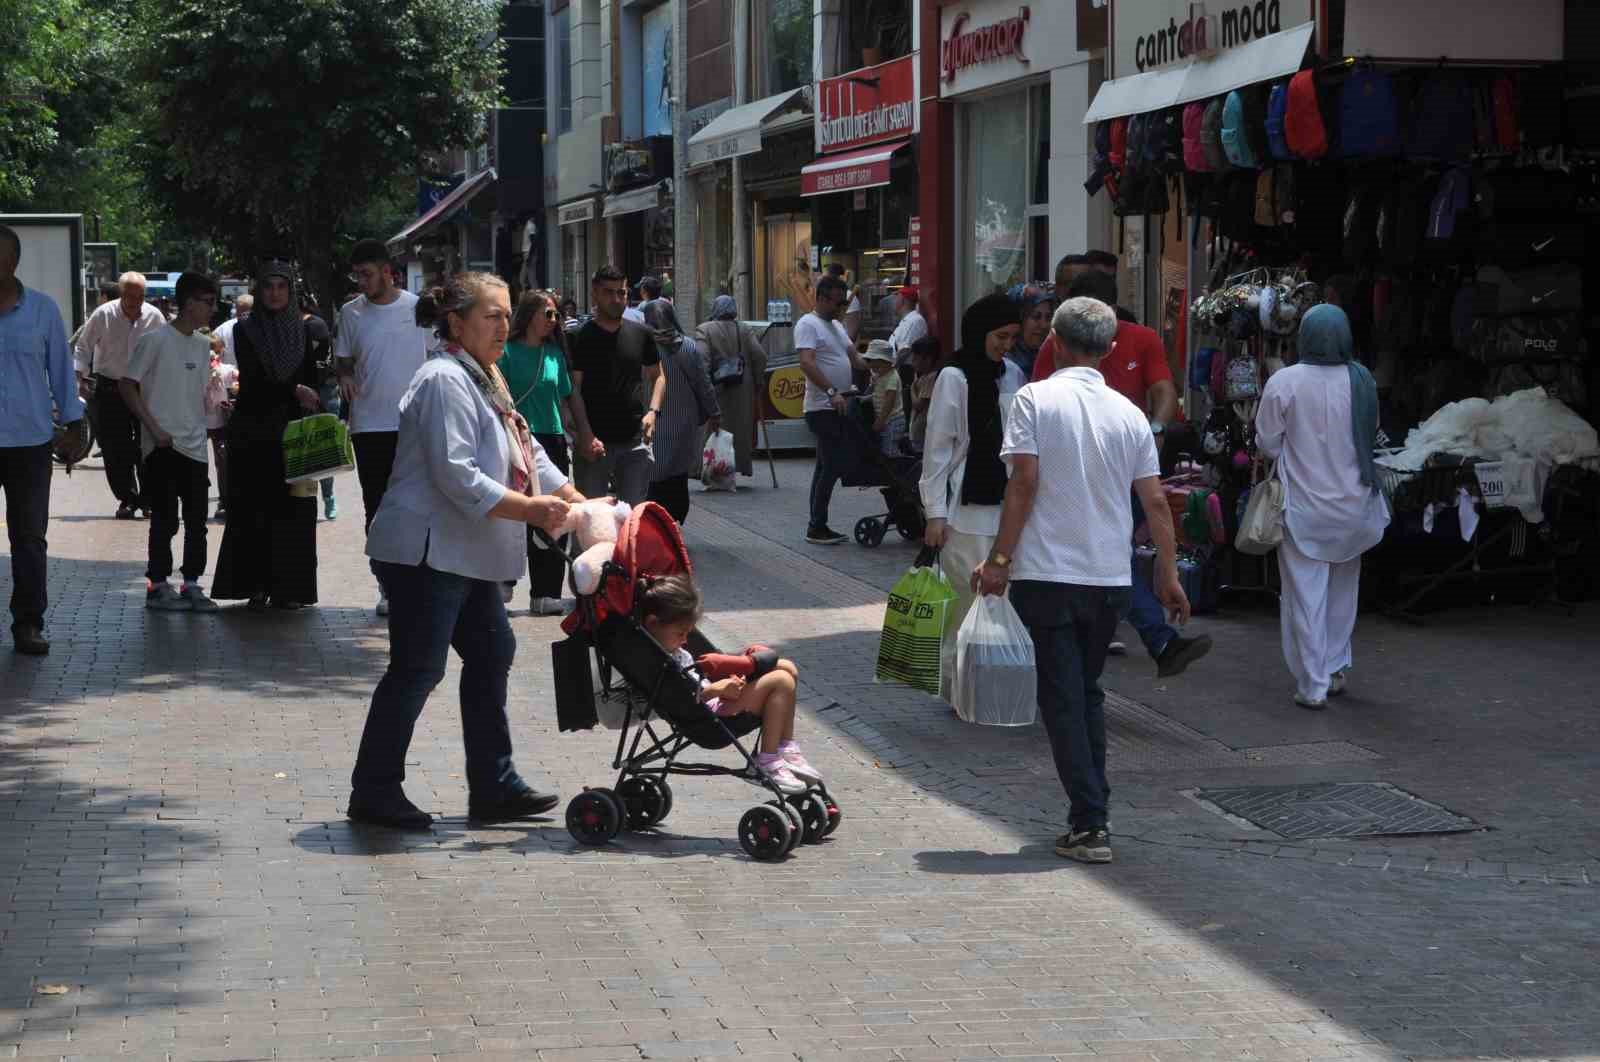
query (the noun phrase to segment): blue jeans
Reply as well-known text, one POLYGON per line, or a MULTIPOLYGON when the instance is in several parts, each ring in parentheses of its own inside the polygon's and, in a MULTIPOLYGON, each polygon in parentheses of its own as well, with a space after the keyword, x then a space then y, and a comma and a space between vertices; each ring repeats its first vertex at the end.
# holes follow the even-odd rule
MULTIPOLYGON (((1142 570, 1134 556, 1131 605, 1128 611, 1128 619, 1152 658, 1158 658, 1172 640, 1178 636, 1178 631, 1167 623, 1167 613, 1154 593, 1149 575, 1142 570)), ((1132 501, 1134 524, 1136 528, 1145 522, 1144 510, 1138 497, 1134 494, 1132 501)))
POLYGON ((367 717, 352 778, 354 792, 376 798, 396 793, 405 776, 404 763, 416 722, 431 692, 444 677, 448 650, 453 647, 463 661, 459 690, 469 790, 483 799, 492 799, 517 781, 506 709, 508 676, 517 643, 508 622, 499 582, 466 578, 427 567, 375 562, 377 574, 389 597, 390 662, 375 691, 367 717))
POLYGON ((816 462, 810 488, 810 529, 826 528, 833 491, 849 464, 847 429, 842 415, 831 410, 806 412, 804 418, 807 426, 816 437, 816 462))
POLYGON ((1058 775, 1069 798, 1069 828, 1074 831, 1105 827, 1109 787, 1106 777, 1105 697, 1099 681, 1115 627, 1128 609, 1129 590, 1023 580, 1011 583, 1010 600, 1031 635, 1034 646, 1039 711, 1049 739, 1058 775))

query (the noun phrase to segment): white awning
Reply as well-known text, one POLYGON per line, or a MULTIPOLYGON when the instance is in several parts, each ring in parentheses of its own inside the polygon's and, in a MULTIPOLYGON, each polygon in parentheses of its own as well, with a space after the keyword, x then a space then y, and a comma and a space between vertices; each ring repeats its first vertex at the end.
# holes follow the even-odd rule
POLYGON ((635 213, 658 207, 663 183, 659 181, 648 186, 606 196, 601 216, 607 218, 635 213))
POLYGON ((762 125, 769 118, 804 95, 804 89, 799 88, 726 110, 688 140, 688 165, 693 168, 724 159, 751 154, 760 150, 762 125))
POLYGON ((1309 22, 1194 61, 1185 66, 1133 75, 1104 82, 1084 117, 1085 123, 1147 112, 1216 96, 1250 85, 1285 77, 1299 70, 1316 25, 1309 22))
POLYGON ((496 180, 496 170, 490 167, 475 174, 465 180, 441 199, 435 206, 409 224, 400 232, 389 238, 385 243, 391 251, 396 251, 411 239, 428 234, 470 203, 472 199, 496 180))

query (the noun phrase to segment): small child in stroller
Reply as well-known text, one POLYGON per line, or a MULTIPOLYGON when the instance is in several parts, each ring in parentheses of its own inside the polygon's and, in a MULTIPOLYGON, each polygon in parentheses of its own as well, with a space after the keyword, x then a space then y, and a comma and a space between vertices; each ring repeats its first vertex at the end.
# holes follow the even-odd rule
MULTIPOLYGON (((786 793, 803 793, 811 782, 822 782, 822 776, 806 759, 794 738, 797 666, 760 646, 751 646, 745 653, 759 661, 748 679, 737 674, 711 681, 703 672, 716 669, 707 657, 697 661, 685 647, 703 612, 699 590, 687 573, 662 577, 641 579, 640 619, 644 628, 683 668, 700 681, 701 699, 737 737, 761 727, 762 733, 756 760, 758 769, 786 793)), ((691 740, 714 747, 727 741, 718 730, 702 738, 689 732, 691 740)))

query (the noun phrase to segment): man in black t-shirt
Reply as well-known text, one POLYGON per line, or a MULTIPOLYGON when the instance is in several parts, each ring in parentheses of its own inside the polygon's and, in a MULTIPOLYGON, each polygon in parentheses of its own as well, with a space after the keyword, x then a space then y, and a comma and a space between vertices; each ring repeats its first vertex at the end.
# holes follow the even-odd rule
POLYGON ((576 488, 588 498, 611 494, 632 505, 646 499, 653 471, 652 440, 665 397, 666 383, 653 337, 647 329, 621 317, 628 300, 626 278, 609 265, 595 272, 591 289, 594 318, 572 335, 572 409, 578 435, 573 472, 576 488))

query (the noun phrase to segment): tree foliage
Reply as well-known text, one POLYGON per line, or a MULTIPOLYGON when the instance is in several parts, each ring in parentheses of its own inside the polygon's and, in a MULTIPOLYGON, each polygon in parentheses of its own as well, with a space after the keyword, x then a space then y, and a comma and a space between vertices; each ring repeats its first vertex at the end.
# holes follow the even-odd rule
POLYGON ((347 221, 374 199, 390 193, 397 175, 414 174, 425 156, 474 144, 482 134, 485 114, 497 103, 500 57, 496 34, 499 4, 485 0, 164 0, 149 12, 140 72, 149 89, 149 166, 156 191, 187 222, 212 234, 241 262, 269 253, 298 257, 314 290, 331 302, 331 255, 347 221))

